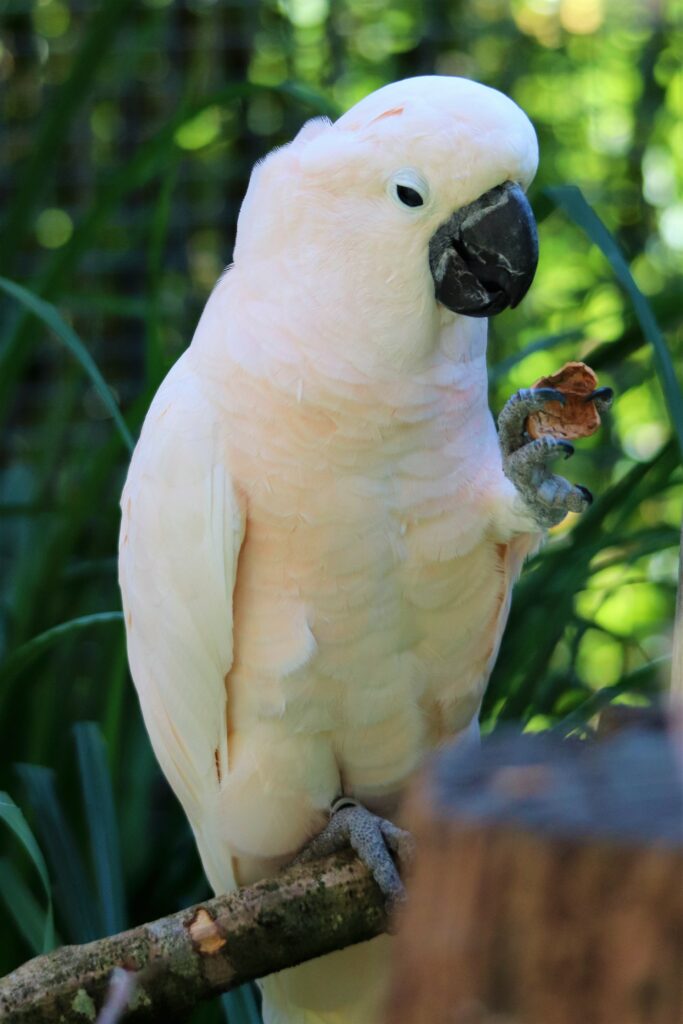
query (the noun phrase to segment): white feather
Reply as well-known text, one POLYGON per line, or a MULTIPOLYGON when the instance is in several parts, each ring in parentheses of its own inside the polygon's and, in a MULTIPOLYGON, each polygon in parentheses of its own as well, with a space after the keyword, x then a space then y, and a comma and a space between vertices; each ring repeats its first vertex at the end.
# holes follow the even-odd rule
MULTIPOLYGON (((537 158, 532 127, 510 99, 460 79, 425 78, 397 84, 367 99, 335 125, 319 119, 256 168, 240 216, 234 266, 215 287, 189 350, 164 382, 150 409, 123 493, 120 569, 131 668, 154 749, 192 824, 208 878, 217 892, 273 873, 324 825, 332 800, 342 789, 380 812, 392 813, 403 789, 428 750, 472 723, 506 620, 511 584, 534 538, 507 481, 487 400, 485 321, 458 317, 437 305, 426 252, 430 237, 453 211, 503 180, 529 181, 537 158), (429 188, 429 201, 408 216, 385 196, 390 175, 415 163, 429 188)), ((381 939, 265 979, 267 1024, 374 1024, 379 1018, 389 940, 381 939)))
MULTIPOLYGON (((131 670, 136 682, 144 718, 157 757, 197 834, 214 829, 207 815, 209 793, 218 793, 229 762, 225 679, 233 659, 233 592, 239 552, 244 532, 244 515, 205 412, 206 402, 198 376, 189 370, 186 357, 176 365, 153 401, 123 491, 119 566, 131 670)), ((214 879, 218 870, 224 887, 231 885, 229 851, 221 864, 208 872, 214 879)))

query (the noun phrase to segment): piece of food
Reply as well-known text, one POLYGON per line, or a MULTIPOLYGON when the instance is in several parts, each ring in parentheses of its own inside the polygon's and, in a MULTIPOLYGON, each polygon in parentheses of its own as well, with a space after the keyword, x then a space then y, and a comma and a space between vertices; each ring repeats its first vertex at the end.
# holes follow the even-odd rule
POLYGON ((596 432, 602 422, 595 402, 590 397, 597 389, 597 377, 593 370, 582 362, 568 362, 557 373, 539 379, 533 384, 533 388, 552 388, 561 392, 565 399, 564 404, 559 401, 550 401, 540 410, 529 415, 526 421, 525 428, 531 438, 535 439, 545 434, 561 439, 575 439, 589 436, 596 432))

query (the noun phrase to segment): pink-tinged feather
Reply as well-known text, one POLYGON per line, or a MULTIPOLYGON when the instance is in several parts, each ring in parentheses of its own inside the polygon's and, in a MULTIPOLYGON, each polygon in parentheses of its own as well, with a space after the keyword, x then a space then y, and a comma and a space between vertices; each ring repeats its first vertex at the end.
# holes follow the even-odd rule
MULTIPOLYGON (((255 170, 240 218, 234 266, 221 278, 207 304, 190 348, 164 381, 149 411, 122 498, 120 569, 131 668, 154 749, 192 824, 208 878, 217 891, 273 873, 324 824, 329 806, 342 789, 385 813, 393 813, 402 791, 428 750, 475 720, 506 620, 511 588, 526 554, 538 541, 503 474, 496 432, 487 404, 486 321, 455 316, 436 303, 425 250, 429 237, 451 212, 508 177, 528 184, 537 163, 534 133, 521 111, 498 93, 459 79, 425 78, 395 84, 363 101, 336 124, 309 121, 292 144, 272 154, 255 170), (431 184, 423 219, 407 220, 386 193, 389 175, 411 162, 431 184)), ((286 972, 265 983, 267 1024, 376 1024, 385 940, 286 972)))

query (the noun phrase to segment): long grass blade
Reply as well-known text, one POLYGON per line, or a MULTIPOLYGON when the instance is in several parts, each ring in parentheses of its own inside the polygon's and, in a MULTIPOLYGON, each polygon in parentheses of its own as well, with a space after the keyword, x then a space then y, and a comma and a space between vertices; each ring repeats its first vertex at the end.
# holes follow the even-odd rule
POLYGON ((123 621, 123 614, 119 611, 110 611, 83 616, 61 623, 37 635, 11 652, 0 665, 0 699, 5 700, 8 683, 12 680, 37 657, 66 638, 95 626, 123 621))
POLYGON ((672 658, 666 654, 639 667, 625 676, 617 683, 600 689, 591 695, 569 714, 560 720, 554 728, 561 736, 566 736, 578 729, 584 727, 591 718, 617 698, 635 688, 640 692, 646 691, 654 695, 661 689, 657 679, 658 672, 666 667, 672 658))
POLYGON ((18 932, 22 935, 32 954, 36 955, 46 951, 45 946, 45 926, 46 914, 21 875, 8 858, 0 858, 0 897, 4 902, 18 932))
MULTIPOLYGON (((52 892, 46 864, 40 848, 20 809, 6 792, 0 792, 0 816, 26 851, 40 878, 46 897, 46 910, 43 916, 40 942, 36 951, 49 952, 55 944, 52 892)), ((3 890, 6 901, 12 912, 21 910, 22 897, 18 890, 14 900, 10 891, 8 899, 3 890)))
POLYGON ((126 919, 121 850, 111 782, 105 745, 97 724, 93 722, 82 722, 74 725, 73 732, 76 744, 81 785, 83 794, 103 930, 105 934, 113 934, 127 928, 126 919))
POLYGON ((66 820, 56 789, 54 771, 43 766, 23 763, 16 766, 35 817, 36 827, 39 834, 55 880, 55 897, 65 929, 67 940, 78 943, 87 942, 99 937, 97 917, 88 877, 73 834, 66 820))
POLYGON ((632 275, 628 264, 615 239, 594 210, 589 204, 577 186, 559 186, 546 189, 547 193, 587 235, 592 242, 598 246, 608 261, 617 279, 630 297, 636 315, 644 334, 652 347, 655 366, 681 453, 683 456, 683 399, 666 341, 659 327, 649 302, 638 287, 632 275))
POLYGON ((15 299, 38 318, 57 335, 64 345, 75 357, 89 378, 113 419, 128 449, 133 451, 134 441, 116 401, 94 360, 77 334, 62 318, 54 306, 13 281, 0 277, 0 288, 15 299))

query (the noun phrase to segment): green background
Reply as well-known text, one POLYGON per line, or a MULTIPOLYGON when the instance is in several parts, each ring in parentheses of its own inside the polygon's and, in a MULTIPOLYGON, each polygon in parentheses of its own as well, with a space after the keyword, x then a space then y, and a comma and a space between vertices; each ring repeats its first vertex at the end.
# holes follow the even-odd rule
MULTIPOLYGON (((566 474, 591 488, 597 501, 583 519, 571 515, 525 572, 487 699, 484 728, 513 717, 532 730, 588 728, 597 709, 606 701, 646 702, 666 683, 674 603, 682 478, 676 432, 683 422, 680 397, 664 351, 676 367, 683 346, 681 296, 683 261, 683 73, 682 4, 628 0, 453 0, 282 0, 274 3, 6 1, 0 4, 0 104, 2 108, 0 273, 30 292, 0 292, 0 783, 25 814, 45 857, 59 938, 80 941, 169 912, 207 895, 188 828, 153 760, 127 671, 116 578, 117 503, 129 454, 123 434, 136 434, 154 389, 186 345, 213 283, 231 257, 237 211, 254 161, 292 136, 307 117, 344 109, 372 89, 397 78, 432 72, 473 77, 508 92, 527 111, 538 131, 542 162, 530 196, 539 221, 541 257, 536 281, 520 309, 504 314, 490 326, 491 406, 497 412, 511 392, 575 358, 585 358, 618 396, 600 434, 579 444, 566 474), (27 312, 31 294, 51 303, 27 312), (113 419, 114 398, 128 427, 113 419), (93 358, 107 383, 96 380, 89 358, 93 358)), ((45 893, 18 836, 23 823, 0 802, 11 828, 0 835, 0 973, 12 969, 43 943, 45 893)), ((233 1024, 254 1018, 247 999, 230 1005, 233 1024)), ((198 1010, 195 1020, 220 1020, 219 1005, 198 1010)))

